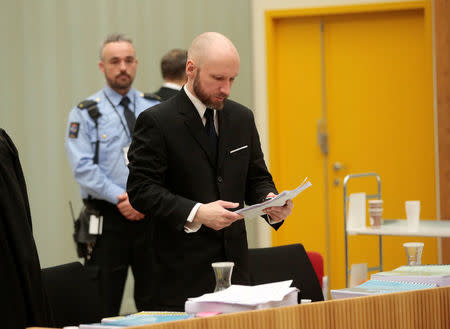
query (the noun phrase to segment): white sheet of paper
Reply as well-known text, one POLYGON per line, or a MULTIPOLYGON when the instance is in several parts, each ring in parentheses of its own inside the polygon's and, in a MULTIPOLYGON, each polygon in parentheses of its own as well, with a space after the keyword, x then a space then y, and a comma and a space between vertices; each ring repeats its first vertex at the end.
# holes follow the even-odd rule
POLYGON ((124 156, 125 165, 128 165, 129 164, 128 155, 129 145, 125 147, 124 146, 122 150, 123 152, 123 158, 124 156))
POLYGON ((350 288, 354 287, 366 281, 368 277, 368 268, 367 263, 360 263, 358 264, 352 264, 350 274, 350 288))
POLYGON ((364 228, 366 225, 366 194, 363 192, 359 193, 354 193, 350 194, 349 199, 348 205, 347 228, 354 228, 352 229, 364 228))
POLYGON ((263 209, 274 206, 283 206, 288 199, 293 199, 304 190, 312 185, 307 179, 307 176, 300 185, 296 189, 289 191, 284 191, 279 194, 275 197, 267 201, 257 204, 252 205, 235 211, 235 213, 242 214, 245 218, 249 219, 264 215, 263 209))

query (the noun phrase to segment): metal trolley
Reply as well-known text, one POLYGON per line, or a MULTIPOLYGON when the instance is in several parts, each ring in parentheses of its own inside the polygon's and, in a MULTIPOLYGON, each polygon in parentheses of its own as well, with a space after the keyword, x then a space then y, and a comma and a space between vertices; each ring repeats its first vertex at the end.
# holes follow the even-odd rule
MULTIPOLYGON (((349 267, 348 244, 347 221, 347 203, 348 199, 347 190, 347 184, 349 180, 359 178, 368 178, 372 177, 376 178, 378 187, 378 192, 375 194, 366 195, 366 199, 376 199, 381 200, 381 181, 380 176, 376 173, 370 172, 368 173, 352 174, 348 175, 344 178, 343 185, 344 216, 344 224, 345 246, 345 267, 346 271, 345 275, 346 281, 346 287, 350 286, 349 285, 349 267)), ((368 268, 369 271, 373 271, 377 270, 379 271, 383 271, 383 266, 382 243, 382 237, 383 236, 379 235, 379 266, 377 267, 368 268)))

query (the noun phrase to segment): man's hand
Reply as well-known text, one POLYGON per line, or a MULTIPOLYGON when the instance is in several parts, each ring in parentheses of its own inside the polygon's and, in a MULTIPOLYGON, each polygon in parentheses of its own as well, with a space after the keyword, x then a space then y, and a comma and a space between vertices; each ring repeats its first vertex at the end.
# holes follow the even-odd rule
POLYGON ((215 230, 219 230, 227 227, 237 220, 243 219, 243 216, 235 213, 224 208, 235 208, 240 205, 237 203, 229 202, 220 200, 210 203, 201 205, 198 210, 193 220, 194 223, 200 223, 215 230))
MULTIPOLYGON (((291 200, 287 200, 285 204, 282 206, 276 206, 270 207, 263 209, 263 212, 270 216, 272 223, 276 223, 281 222, 281 221, 286 219, 291 213, 293 208, 293 201, 291 200)), ((267 195, 266 199, 270 199, 276 196, 275 194, 271 192, 267 195)))
POLYGON ((116 206, 122 215, 129 220, 135 221, 143 219, 145 215, 139 212, 132 207, 129 201, 128 195, 125 191, 124 193, 118 196, 117 195, 118 202, 116 206))

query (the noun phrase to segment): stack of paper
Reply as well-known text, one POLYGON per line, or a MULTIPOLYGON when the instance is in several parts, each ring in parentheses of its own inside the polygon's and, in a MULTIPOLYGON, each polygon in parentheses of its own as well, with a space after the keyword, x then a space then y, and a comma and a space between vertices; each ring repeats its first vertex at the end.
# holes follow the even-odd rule
POLYGON ((351 288, 347 288, 341 289, 331 290, 331 294, 333 299, 338 299, 356 297, 372 295, 388 293, 401 292, 413 290, 417 290, 431 288, 436 287, 436 284, 426 283, 403 282, 397 281, 375 280, 371 279, 355 287, 351 288))
POLYGON ((419 265, 415 266, 402 266, 390 271, 379 272, 371 275, 370 280, 358 286, 351 288, 332 290, 331 294, 334 299, 369 295, 374 294, 388 293, 437 287, 442 286, 450 286, 450 265, 419 265))
POLYGON ((450 286, 450 265, 420 265, 416 266, 402 266, 391 271, 380 272, 378 273, 372 274, 371 279, 383 280, 398 281, 402 281, 420 283, 430 283, 435 284, 438 286, 450 286))
POLYGON ((195 298, 189 298, 185 305, 185 309, 186 313, 214 312, 228 313, 284 306, 293 305, 297 304, 298 289, 294 287, 290 287, 292 280, 253 286, 233 285, 226 289, 215 293, 206 294, 195 298))
POLYGON ((123 316, 104 318, 101 323, 91 324, 82 324, 78 327, 81 329, 109 329, 124 328, 128 327, 148 324, 152 324, 171 321, 181 320, 191 318, 194 316, 183 312, 140 312, 126 316, 123 316))

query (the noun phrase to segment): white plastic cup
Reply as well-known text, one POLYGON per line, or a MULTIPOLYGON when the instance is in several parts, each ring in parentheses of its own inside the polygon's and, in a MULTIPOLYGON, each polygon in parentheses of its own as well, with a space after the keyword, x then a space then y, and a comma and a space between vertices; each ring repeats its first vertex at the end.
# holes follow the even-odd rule
POLYGON ((224 290, 231 286, 231 281, 232 271, 234 266, 234 262, 216 262, 211 264, 212 267, 214 271, 216 282, 214 292, 224 290))
POLYGON ((405 249, 407 257, 407 264, 411 266, 416 265, 421 265, 421 258, 424 245, 424 243, 422 242, 407 242, 409 243, 404 243, 403 245, 405 249))
POLYGON ((405 208, 407 220, 408 231, 417 231, 419 226, 420 210, 420 201, 406 201, 405 204, 405 208))

